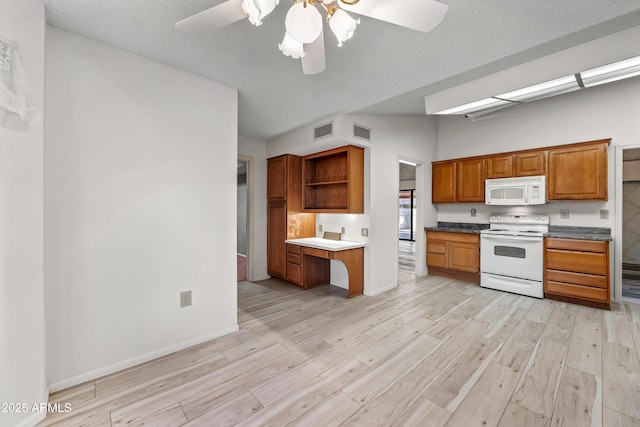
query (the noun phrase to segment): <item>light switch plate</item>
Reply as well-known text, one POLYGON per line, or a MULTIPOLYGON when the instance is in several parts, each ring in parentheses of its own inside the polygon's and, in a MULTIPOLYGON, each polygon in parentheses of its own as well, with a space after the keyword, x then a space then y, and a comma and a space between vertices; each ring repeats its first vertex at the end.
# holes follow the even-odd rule
POLYGON ((560 218, 563 219, 569 219, 570 215, 570 211, 567 209, 564 209, 560 210, 560 218))
POLYGON ((318 231, 321 232, 323 231, 323 227, 320 223, 318 226, 318 231))
POLYGON ((369 231, 369 229, 367 228, 361 228, 361 236, 368 237, 369 231))
POLYGON ((185 291, 180 293, 180 306, 181 308, 189 306, 193 305, 192 304, 192 294, 190 290, 189 291, 185 291))
POLYGON ((609 211, 607 210, 600 210, 600 219, 609 219, 609 211))
POLYGON ((470 212, 470 216, 472 217, 476 217, 477 213, 477 210, 475 208, 471 208, 470 212))

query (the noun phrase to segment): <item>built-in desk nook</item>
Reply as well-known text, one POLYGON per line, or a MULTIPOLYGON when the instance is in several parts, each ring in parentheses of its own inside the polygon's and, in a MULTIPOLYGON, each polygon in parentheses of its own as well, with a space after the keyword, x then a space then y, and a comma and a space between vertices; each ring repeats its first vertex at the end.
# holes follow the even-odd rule
POLYGON ((347 269, 349 281, 348 290, 348 298, 362 295, 364 283, 364 249, 365 243, 311 237, 286 240, 287 248, 287 280, 306 289, 313 287, 330 283, 330 260, 336 260, 341 261, 347 269))

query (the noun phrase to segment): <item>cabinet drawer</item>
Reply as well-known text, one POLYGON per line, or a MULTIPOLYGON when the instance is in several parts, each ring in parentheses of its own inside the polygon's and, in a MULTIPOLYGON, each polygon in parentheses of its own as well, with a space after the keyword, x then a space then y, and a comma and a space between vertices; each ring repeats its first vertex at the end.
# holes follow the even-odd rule
POLYGON ((605 241, 599 241, 577 240, 570 239, 546 238, 546 248, 572 250, 584 252, 606 252, 608 243, 605 241))
POLYGON ((441 267, 446 268, 447 266, 446 254, 440 254, 428 252, 427 255, 427 266, 441 267))
POLYGON ((330 259, 329 255, 329 251, 325 250, 307 247, 303 247, 302 254, 309 255, 321 258, 330 259))
POLYGON ((467 233, 446 232, 438 231, 427 231, 427 243, 430 240, 453 241, 471 243, 479 243, 479 234, 467 233))
POLYGON ((428 241, 427 244, 427 252, 433 254, 445 254, 446 252, 446 242, 442 241, 434 240, 432 241, 428 241))
POLYGON ((301 256, 297 254, 288 252, 287 255, 287 262, 292 264, 299 265, 301 264, 300 259, 301 261, 301 256))
POLYGON ((286 273, 287 281, 288 281, 297 285, 301 285, 301 266, 299 265, 293 264, 288 262, 287 265, 287 269, 286 273))
POLYGON ((606 289, 584 286, 573 284, 557 282, 550 280, 545 280, 545 292, 571 297, 586 299, 595 301, 608 303, 608 293, 606 289))
POLYGON ((301 246, 294 244, 287 244, 287 253, 291 253, 293 254, 300 255, 301 253, 301 246))
POLYGON ((551 281, 577 284, 585 286, 602 288, 605 289, 608 287, 607 278, 606 276, 595 275, 547 269, 545 272, 545 278, 551 281))
POLYGON ((606 253, 580 252, 552 249, 547 249, 546 254, 545 267, 548 269, 606 276, 608 274, 607 267, 607 257, 606 253))

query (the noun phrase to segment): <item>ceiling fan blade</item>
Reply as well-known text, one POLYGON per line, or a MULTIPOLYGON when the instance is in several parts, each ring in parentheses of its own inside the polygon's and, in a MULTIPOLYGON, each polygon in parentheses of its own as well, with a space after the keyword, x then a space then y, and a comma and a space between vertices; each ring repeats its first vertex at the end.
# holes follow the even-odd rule
POLYGON ((353 5, 349 5, 341 1, 338 2, 340 7, 346 11, 355 13, 423 32, 429 32, 434 28, 441 23, 448 9, 448 5, 434 0, 361 0, 353 5))
POLYGON ((208 31, 221 28, 247 17, 247 15, 242 8, 242 0, 228 0, 218 5, 180 21, 175 24, 175 28, 181 31, 195 33, 208 31))
POLYGON ((317 39, 313 42, 308 44, 304 44, 305 55, 301 58, 303 73, 307 75, 318 74, 326 69, 324 39, 323 31, 321 32, 317 39))

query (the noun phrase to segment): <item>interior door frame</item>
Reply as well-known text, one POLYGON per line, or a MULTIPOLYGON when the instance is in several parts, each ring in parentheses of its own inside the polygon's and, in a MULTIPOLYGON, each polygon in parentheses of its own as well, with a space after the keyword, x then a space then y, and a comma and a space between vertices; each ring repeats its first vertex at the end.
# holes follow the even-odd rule
POLYGON ((614 231, 612 235, 614 238, 614 254, 612 261, 614 273, 614 281, 613 286, 614 300, 618 302, 623 302, 622 289, 622 255, 623 241, 624 236, 622 224, 622 217, 624 197, 623 186, 623 152, 627 149, 635 149, 640 148, 640 145, 633 145, 615 146, 615 154, 613 163, 615 172, 615 187, 616 201, 614 209, 618 214, 614 216, 614 231))
POLYGON ((247 199, 246 203, 247 209, 246 216, 247 220, 246 229, 246 281, 253 281, 253 266, 252 245, 254 205, 253 201, 254 199, 254 185, 253 181, 254 171, 253 173, 254 160, 252 156, 238 155, 238 161, 243 161, 247 162, 247 199))
MULTIPOLYGON (((424 178, 424 171, 425 167, 424 162, 418 160, 407 156, 398 155, 396 162, 396 177, 395 181, 396 207, 400 188, 400 184, 399 179, 400 161, 410 162, 416 165, 416 182, 415 187, 416 209, 416 221, 415 256, 415 271, 416 276, 423 276, 427 273, 426 264, 426 236, 424 232, 418 232, 418 230, 424 230, 424 201, 425 197, 424 178)), ((399 242, 399 209, 396 208, 395 233, 397 242, 399 242)), ((398 257, 398 249, 396 249, 396 264, 399 270, 398 257)), ((396 280, 397 278, 398 271, 396 271, 396 280)))

